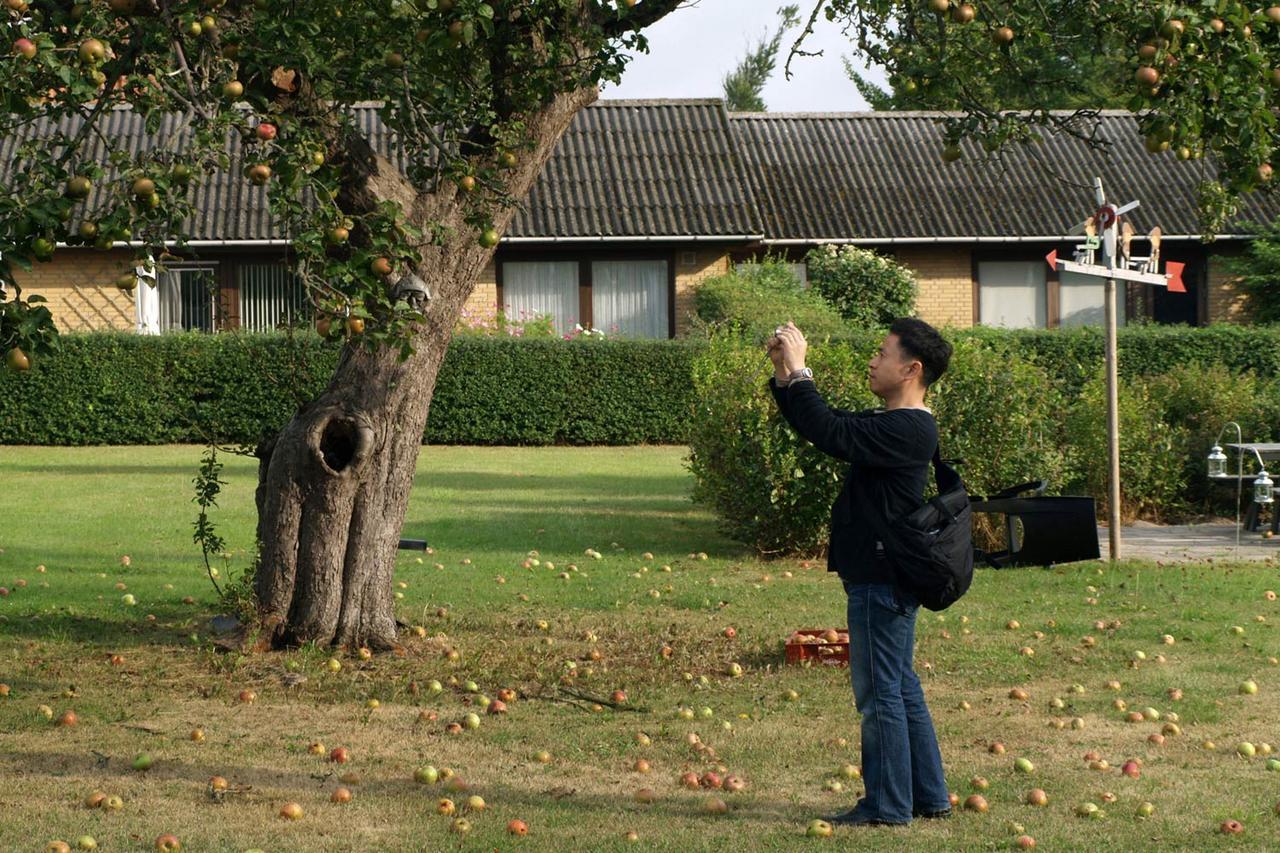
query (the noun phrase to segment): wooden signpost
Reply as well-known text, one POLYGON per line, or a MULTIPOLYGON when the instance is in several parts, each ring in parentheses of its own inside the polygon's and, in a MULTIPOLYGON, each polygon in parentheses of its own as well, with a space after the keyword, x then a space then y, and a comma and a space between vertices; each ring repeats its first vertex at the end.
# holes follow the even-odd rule
POLYGON ((1116 281, 1131 281, 1168 287, 1170 292, 1187 292, 1181 277, 1185 263, 1166 262, 1166 273, 1159 273, 1161 231, 1157 225, 1146 237, 1150 244, 1149 255, 1141 257, 1132 255, 1130 247, 1136 235, 1130 223, 1120 221, 1123 215, 1140 206, 1136 200, 1120 206, 1107 203, 1100 176, 1095 179, 1096 211, 1067 235, 1085 234, 1085 239, 1070 261, 1058 259, 1056 249, 1046 256, 1046 260, 1055 270, 1104 279, 1107 397, 1107 425, 1109 444, 1109 472, 1108 523, 1110 560, 1115 561, 1121 559, 1120 512, 1121 491, 1120 480, 1116 327, 1116 281))

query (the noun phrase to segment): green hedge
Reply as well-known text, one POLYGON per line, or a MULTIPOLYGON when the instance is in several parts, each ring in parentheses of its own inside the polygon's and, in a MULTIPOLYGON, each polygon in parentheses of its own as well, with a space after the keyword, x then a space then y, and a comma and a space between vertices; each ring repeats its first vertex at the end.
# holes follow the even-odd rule
MULTIPOLYGON (((251 444, 286 424, 297 404, 322 392, 335 367, 339 348, 309 333, 290 339, 280 334, 174 334, 148 338, 123 332, 64 335, 60 353, 41 360, 26 375, 0 370, 0 444, 88 445, 202 442, 208 435, 222 442, 251 444)), ((452 342, 438 378, 425 439, 431 443, 486 444, 607 444, 684 443, 691 392, 690 365, 698 341, 578 341, 459 337, 452 342)))
MULTIPOLYGON (((291 340, 280 334, 174 334, 148 338, 122 332, 64 335, 60 353, 41 359, 27 375, 0 370, 0 444, 90 445, 201 442, 208 433, 222 441, 251 443, 286 423, 297 402, 323 390, 336 362, 338 348, 308 333, 291 340)), ((670 341, 579 340, 458 337, 453 340, 439 378, 425 439, 432 443, 503 444, 594 444, 683 443, 688 440, 688 417, 694 398, 692 358, 709 345, 704 338, 670 341)), ((1223 365, 1222 372, 1173 402, 1183 409, 1212 389, 1232 387, 1235 374, 1251 371, 1264 379, 1280 375, 1280 326, 1214 326, 1206 328, 1139 326, 1120 329, 1121 372, 1126 377, 1165 375, 1178 365, 1223 365)), ((1101 367, 1103 341, 1099 330, 1010 331, 981 328, 947 332, 962 350, 1004 351, 1037 367, 1046 376, 1045 385, 1073 400, 1101 367)), ((1249 433, 1276 421, 1240 410, 1253 393, 1234 394, 1195 428, 1197 439, 1217 427, 1218 411, 1254 421, 1249 433)), ((845 329, 829 338, 856 359, 871 351, 882 333, 845 329)), ((812 334, 815 355, 828 334, 812 334)))
MULTIPOLYGON (((929 402, 938 418, 944 454, 965 459, 960 471, 973 494, 986 494, 1023 481, 1046 478, 1052 494, 1093 494, 1101 517, 1105 519, 1108 476, 1104 381, 1101 361, 1085 354, 1076 368, 1085 379, 1078 387, 1045 367, 1066 362, 1043 358, 1030 344, 1043 344, 1047 336, 987 332, 949 334, 955 348, 950 368, 930 393, 929 402)), ((690 460, 696 498, 715 510, 726 533, 764 553, 815 552, 826 542, 828 511, 845 467, 796 437, 779 413, 764 384, 773 370, 758 346, 721 334, 694 362, 697 405, 690 430, 690 460)), ((1214 362, 1200 363, 1221 344, 1223 330, 1212 330, 1198 348, 1192 331, 1134 329, 1124 332, 1133 354, 1168 342, 1160 373, 1140 374, 1134 368, 1148 363, 1134 359, 1120 389, 1122 518, 1165 522, 1234 515, 1236 492, 1206 480, 1204 459, 1217 432, 1226 421, 1237 420, 1250 440, 1273 441, 1280 431, 1280 377, 1259 375, 1214 362), (1190 360, 1177 366, 1168 362, 1174 357, 1190 360)), ((858 410, 875 404, 866 387, 865 367, 874 337, 849 337, 812 348, 810 359, 825 398, 836 407, 858 410)))

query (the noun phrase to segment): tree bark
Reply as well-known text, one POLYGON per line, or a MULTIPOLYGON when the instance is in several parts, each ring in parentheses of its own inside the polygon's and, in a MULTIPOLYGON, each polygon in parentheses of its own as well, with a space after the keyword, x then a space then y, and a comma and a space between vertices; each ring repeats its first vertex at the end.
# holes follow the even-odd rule
MULTIPOLYGON (((437 375, 459 313, 494 251, 480 247, 473 229, 463 222, 454 187, 447 186, 432 194, 418 194, 393 165, 365 149, 368 169, 354 194, 366 194, 366 201, 398 200, 417 225, 441 221, 453 228, 448 244, 427 248, 417 272, 428 284, 432 297, 424 322, 415 335, 415 354, 402 363, 394 350, 371 351, 348 344, 325 392, 299 411, 279 435, 259 448, 259 483, 257 490, 259 561, 254 581, 264 641, 276 647, 311 643, 382 650, 396 646, 393 577, 397 548, 437 375)), ((561 95, 526 121, 537 148, 511 171, 508 187, 514 196, 523 199, 576 113, 598 97, 593 87, 561 95)), ((496 214, 494 225, 501 234, 516 211, 508 209, 496 214)))

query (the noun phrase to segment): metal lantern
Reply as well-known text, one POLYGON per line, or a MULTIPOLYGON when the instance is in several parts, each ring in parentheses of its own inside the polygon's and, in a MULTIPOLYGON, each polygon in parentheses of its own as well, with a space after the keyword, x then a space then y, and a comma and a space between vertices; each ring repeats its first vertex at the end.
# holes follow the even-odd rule
POLYGON ((1273 494, 1273 482, 1268 475, 1264 468, 1259 473, 1254 482, 1254 501, 1259 504, 1269 504, 1274 501, 1273 494))
POLYGON ((1208 472, 1208 478, 1222 478, 1226 476, 1226 466, 1227 458, 1220 445, 1215 444, 1212 448, 1207 458, 1208 472))

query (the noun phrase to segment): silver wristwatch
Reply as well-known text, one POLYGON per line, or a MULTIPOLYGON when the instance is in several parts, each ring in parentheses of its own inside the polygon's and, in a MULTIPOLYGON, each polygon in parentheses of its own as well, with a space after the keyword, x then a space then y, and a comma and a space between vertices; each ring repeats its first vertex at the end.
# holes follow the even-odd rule
POLYGON ((787 384, 789 385, 797 381, 807 380, 814 381, 814 374, 811 368, 805 367, 796 370, 788 375, 787 384))

